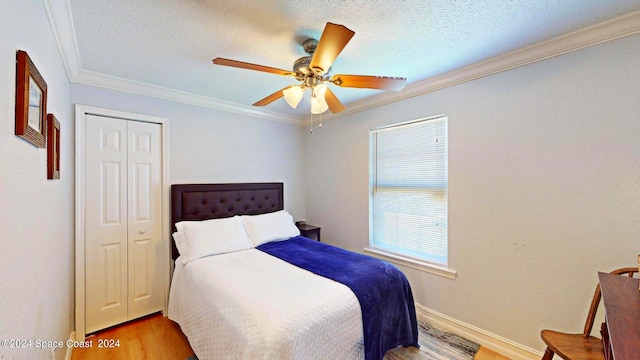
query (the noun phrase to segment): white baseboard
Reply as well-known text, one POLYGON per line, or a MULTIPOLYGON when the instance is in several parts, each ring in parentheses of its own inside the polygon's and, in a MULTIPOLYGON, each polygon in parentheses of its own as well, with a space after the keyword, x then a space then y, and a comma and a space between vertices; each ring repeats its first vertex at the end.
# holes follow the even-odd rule
MULTIPOLYGON (((65 360, 71 360, 72 356, 73 347, 66 346, 65 360)), ((75 333, 76 332, 72 331, 69 336, 69 340, 74 341, 75 341, 76 337, 75 338, 75 333)))
POLYGON ((445 315, 416 303, 416 309, 418 320, 431 324, 441 329, 461 336, 477 343, 489 349, 497 352, 513 360, 537 360, 541 358, 543 353, 530 348, 484 330, 445 315))

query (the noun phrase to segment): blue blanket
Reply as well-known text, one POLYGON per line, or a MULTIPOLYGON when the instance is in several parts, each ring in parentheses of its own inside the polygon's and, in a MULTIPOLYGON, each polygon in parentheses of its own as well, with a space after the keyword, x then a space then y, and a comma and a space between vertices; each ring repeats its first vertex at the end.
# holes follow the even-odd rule
POLYGON ((394 266, 386 262, 364 255, 352 252, 299 236, 286 241, 272 242, 260 245, 257 249, 321 276, 337 281, 346 285, 354 292, 360 304, 363 320, 365 360, 381 360, 387 351, 401 345, 418 347, 418 329, 415 308, 411 288, 404 274, 394 266))

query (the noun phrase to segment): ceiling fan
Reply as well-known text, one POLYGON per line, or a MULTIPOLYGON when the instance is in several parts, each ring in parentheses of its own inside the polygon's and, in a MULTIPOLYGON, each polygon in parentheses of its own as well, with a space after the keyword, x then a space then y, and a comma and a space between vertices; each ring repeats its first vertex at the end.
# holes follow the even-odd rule
POLYGON ((394 77, 338 74, 331 76, 331 65, 355 33, 344 26, 328 22, 319 41, 314 39, 308 39, 301 44, 308 55, 295 61, 291 71, 260 65, 222 58, 213 59, 214 64, 265 72, 295 78, 300 84, 286 87, 256 102, 252 106, 265 106, 284 96, 286 101, 292 108, 296 108, 302 98, 304 91, 309 88, 312 94, 311 99, 311 114, 320 114, 328 110, 334 113, 338 113, 346 109, 328 86, 329 83, 342 87, 353 88, 362 88, 400 91, 405 86, 406 78, 402 77, 394 77))

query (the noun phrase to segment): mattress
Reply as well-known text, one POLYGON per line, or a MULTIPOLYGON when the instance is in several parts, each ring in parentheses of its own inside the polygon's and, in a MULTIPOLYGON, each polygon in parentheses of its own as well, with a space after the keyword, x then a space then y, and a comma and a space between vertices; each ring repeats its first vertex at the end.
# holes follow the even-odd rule
POLYGON ((358 300, 348 287, 335 281, 316 275, 255 249, 250 249, 236 252, 206 257, 184 265, 177 258, 169 299, 169 318, 178 323, 200 360, 212 359, 364 359, 362 314, 358 300))

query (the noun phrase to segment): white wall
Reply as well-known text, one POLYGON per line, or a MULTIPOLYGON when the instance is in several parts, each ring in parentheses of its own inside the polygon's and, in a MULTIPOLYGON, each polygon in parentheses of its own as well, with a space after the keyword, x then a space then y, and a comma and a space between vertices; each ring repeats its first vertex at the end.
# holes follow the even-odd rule
MULTIPOLYGON (((73 268, 73 121, 69 98, 68 80, 43 6, 39 0, 2 1, 0 15, 0 232, 2 237, 0 244, 0 339, 19 339, 51 341, 66 341, 72 328, 73 268), (18 48, 27 52, 48 85, 47 111, 55 115, 61 126, 61 180, 47 180, 46 149, 37 148, 14 134, 15 124, 15 61, 18 48)), ((51 349, 23 349, 0 348, 0 359, 51 359, 51 349)), ((64 350, 56 353, 58 359, 64 358, 64 350)))
MULTIPOLYGON (((0 339, 65 340, 73 326, 73 102, 170 118, 170 178, 173 183, 195 182, 284 181, 286 206, 297 218, 322 226, 323 241, 361 252, 368 243, 368 130, 373 127, 440 114, 449 116, 449 152, 450 266, 459 273, 455 281, 405 268, 418 302, 439 312, 533 348, 543 349, 538 333, 541 327, 580 332, 597 277, 596 272, 633 264, 638 250, 640 227, 640 103, 640 35, 610 42, 535 64, 329 122, 311 135, 304 128, 151 98, 76 84, 69 85, 42 5, 39 0, 0 1, 0 154, 0 227, 3 236, 0 257, 0 339), (14 135, 15 50, 27 50, 47 82, 49 90, 48 109, 61 121, 61 180, 46 180, 46 153, 14 135)), ((0 348, 0 358, 49 359, 50 350, 0 348)))
POLYGON ((285 208, 297 219, 305 219, 305 201, 304 132, 301 127, 270 121, 164 100, 72 83, 71 88, 71 99, 73 103, 164 117, 169 119, 170 183, 277 182, 284 182, 285 208))
POLYGON ((323 241, 361 252, 368 244, 368 130, 378 126, 442 114, 449 118, 449 237, 450 266, 459 276, 454 280, 402 267, 410 280, 417 302, 446 315, 537 350, 545 349, 538 333, 543 327, 572 332, 581 332, 597 278, 597 272, 633 265, 640 248, 640 35, 635 35, 474 81, 325 123, 323 129, 307 136, 307 221, 322 226, 323 241))

